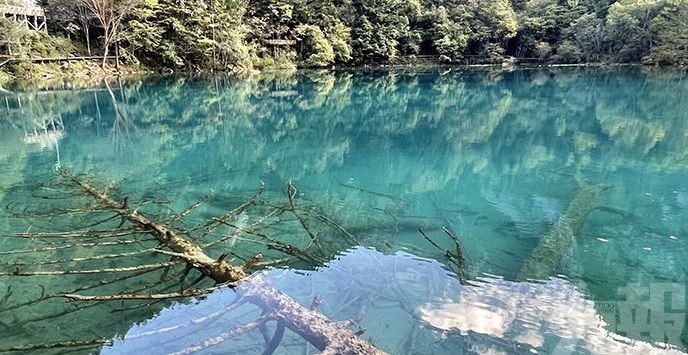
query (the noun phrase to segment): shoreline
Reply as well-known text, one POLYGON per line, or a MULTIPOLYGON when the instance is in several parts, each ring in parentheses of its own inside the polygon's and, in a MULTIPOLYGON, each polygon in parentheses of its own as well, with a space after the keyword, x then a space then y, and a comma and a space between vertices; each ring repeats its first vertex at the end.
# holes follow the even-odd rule
POLYGON ((208 75, 226 75, 230 76, 257 75, 264 73, 284 73, 304 71, 326 71, 333 72, 352 71, 421 70, 425 69, 450 71, 457 70, 485 69, 502 71, 517 70, 538 70, 552 68, 620 68, 629 67, 668 70, 687 70, 688 66, 684 65, 670 65, 666 66, 637 63, 610 63, 597 62, 593 63, 544 63, 540 64, 524 63, 468 64, 403 64, 348 66, 335 66, 327 68, 310 68, 284 69, 278 68, 240 72, 222 71, 174 71, 122 65, 119 70, 113 66, 109 66, 104 69, 99 65, 84 65, 82 64, 66 66, 62 65, 58 68, 51 64, 32 64, 32 73, 16 77, 0 68, 0 95, 11 95, 15 92, 36 91, 73 90, 91 88, 99 85, 106 81, 124 80, 152 76, 172 76, 183 75, 187 76, 208 75))

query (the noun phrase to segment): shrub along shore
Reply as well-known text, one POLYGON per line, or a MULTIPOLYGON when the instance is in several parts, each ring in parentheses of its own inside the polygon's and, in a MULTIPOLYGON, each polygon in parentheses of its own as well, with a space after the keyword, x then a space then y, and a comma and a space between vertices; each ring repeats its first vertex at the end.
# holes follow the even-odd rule
MULTIPOLYGON (((341 1, 256 0, 252 2, 229 0, 42 0, 48 19, 48 32, 29 30, 8 19, 0 18, 0 42, 11 44, 15 58, 60 57, 118 55, 122 64, 118 71, 106 65, 102 69, 97 61, 41 64, 18 60, 0 68, 0 86, 12 80, 27 81, 67 78, 100 78, 114 75, 148 72, 252 72, 256 70, 360 66, 479 65, 618 63, 685 65, 688 60, 688 0, 363 0, 341 1), (101 7, 112 11, 97 11, 101 7)), ((0 0, 0 4, 12 4, 17 0, 0 0)))

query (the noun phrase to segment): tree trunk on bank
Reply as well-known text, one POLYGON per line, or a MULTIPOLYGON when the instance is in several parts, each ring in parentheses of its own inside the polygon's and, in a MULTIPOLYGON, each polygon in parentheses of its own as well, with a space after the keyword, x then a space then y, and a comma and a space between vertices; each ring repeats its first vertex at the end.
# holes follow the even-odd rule
POLYGON ((90 31, 87 24, 84 27, 84 32, 86 39, 87 49, 89 57, 90 56, 92 56, 92 53, 90 39, 90 31))

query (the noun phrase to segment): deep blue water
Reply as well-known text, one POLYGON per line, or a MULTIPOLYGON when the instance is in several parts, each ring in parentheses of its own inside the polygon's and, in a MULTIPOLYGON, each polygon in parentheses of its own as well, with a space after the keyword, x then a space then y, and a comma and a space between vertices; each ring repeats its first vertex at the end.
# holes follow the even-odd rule
MULTIPOLYGON (((297 188, 297 203, 319 209, 357 237, 354 244, 331 232, 321 232, 332 252, 324 265, 289 264, 290 268, 267 271, 266 278, 306 306, 316 294, 325 295, 321 311, 334 320, 350 320, 367 332, 362 336, 390 353, 576 352, 581 353, 662 352, 663 342, 683 350, 688 343, 688 332, 684 332, 688 247, 688 76, 683 70, 620 69, 560 69, 307 72, 240 77, 149 78, 110 84, 84 90, 30 91, 2 95, 0 115, 0 202, 30 208, 38 203, 30 194, 41 182, 54 179, 57 165, 102 183, 117 183, 113 193, 139 201, 161 197, 170 203, 145 205, 142 210, 156 215, 180 210, 211 190, 214 197, 188 218, 191 226, 248 199, 263 182, 267 198, 284 198, 288 180, 297 188), (444 253, 422 239, 419 227, 443 248, 454 249, 442 226, 459 237, 467 262, 466 273, 476 286, 461 285, 444 253)), ((124 311, 98 305, 47 320, 31 320, 63 311, 66 301, 56 299, 0 313, 2 323, 10 330, 0 336, 0 349, 22 344, 127 335, 102 349, 104 353, 175 352, 256 317, 255 310, 241 308, 213 321, 170 331, 158 330, 212 314, 232 299, 228 290, 191 302, 166 302, 124 311)), ((12 286, 14 293, 0 304, 1 308, 42 293, 67 289, 97 276, 16 278, 0 275, 0 291, 12 286)), ((260 354, 264 343, 257 331, 208 350, 260 354)), ((303 339, 288 333, 277 353, 315 352, 303 339)), ((7 263, 76 257, 69 253, 8 254, 7 263)), ((29 225, 5 212, 0 227, 7 234, 26 231, 29 225)), ((34 247, 31 241, 3 238, 0 252, 34 247)), ((31 220, 34 228, 68 228, 61 219, 31 220)), ((256 247, 237 240, 231 246, 235 252, 249 258, 256 247)), ((249 212, 241 217, 248 223, 260 217, 249 212)), ((154 256, 140 256, 140 263, 150 263, 154 256)), ((296 238, 285 228, 283 238, 296 238)), ((86 223, 74 216, 68 223, 86 223)), ((225 249, 210 249, 215 257, 225 249)))

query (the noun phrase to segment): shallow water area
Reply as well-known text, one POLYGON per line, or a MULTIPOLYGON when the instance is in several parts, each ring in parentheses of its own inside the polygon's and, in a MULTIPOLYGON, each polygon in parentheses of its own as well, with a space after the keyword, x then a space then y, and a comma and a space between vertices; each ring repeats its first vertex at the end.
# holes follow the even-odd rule
MULTIPOLYGON (((9 237, 26 231, 62 230, 91 221, 72 213, 68 219, 17 217, 40 207, 63 208, 63 203, 88 204, 83 196, 35 201, 45 181, 56 181, 55 169, 62 166, 103 186, 112 184, 113 195, 141 205, 141 212, 159 216, 182 210, 207 193, 211 198, 187 217, 185 227, 214 217, 250 198, 263 183, 266 199, 284 199, 288 180, 296 187, 296 204, 319 210, 355 236, 355 243, 330 230, 318 231, 328 247, 328 259, 320 265, 294 263, 285 268, 270 268, 255 274, 307 307, 321 294, 320 312, 335 321, 346 321, 352 331, 365 330, 360 336, 389 353, 659 353, 684 351, 688 343, 685 320, 688 225, 688 79, 686 71, 633 68, 462 70, 444 68, 421 71, 401 70, 271 73, 253 77, 165 77, 127 80, 87 89, 0 93, 0 203, 9 207, 0 212, 0 252, 4 260, 0 278, 1 349, 22 345, 81 339, 115 339, 110 345, 77 349, 107 353, 166 353, 180 351, 260 316, 260 310, 246 306, 202 322, 232 302, 235 293, 229 289, 186 301, 95 303, 82 309, 60 298, 14 308, 23 302, 101 280, 99 275, 11 277, 16 263, 44 270, 96 267, 87 263, 44 263, 96 255, 93 249, 11 253, 40 247, 35 240, 9 237), (449 234, 457 236, 466 259, 465 282, 460 284, 455 265, 443 249, 456 250, 449 234), (419 229, 439 246, 429 244, 419 229)), ((210 348, 206 352, 261 353, 266 345, 261 332, 254 331, 210 348)), ((276 353, 316 353, 316 348, 288 330, 276 353)), ((255 255, 255 246, 236 238, 231 245, 209 249, 215 259, 228 249, 246 258, 255 255)), ((160 256, 142 254, 126 259, 128 265, 156 263, 160 256)), ((249 226, 260 217, 250 210, 237 216, 236 223, 249 226)), ((288 241, 301 242, 290 227, 273 231, 288 241)), ((117 294, 120 286, 112 285, 83 294, 117 294)), ((125 289, 137 289, 144 281, 128 280, 125 289)), ((104 253, 136 250, 114 245, 104 253)))

